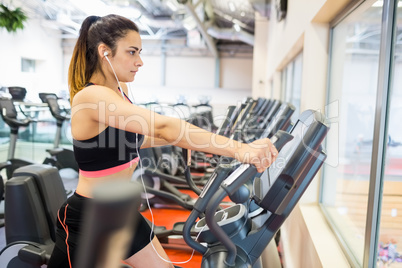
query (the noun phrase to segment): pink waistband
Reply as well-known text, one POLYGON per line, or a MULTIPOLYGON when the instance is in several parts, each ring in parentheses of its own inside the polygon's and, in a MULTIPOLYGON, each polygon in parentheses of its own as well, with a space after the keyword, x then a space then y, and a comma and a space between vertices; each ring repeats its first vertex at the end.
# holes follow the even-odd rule
POLYGON ((129 162, 125 163, 121 165, 110 168, 105 169, 96 171, 84 171, 80 169, 79 172, 82 175, 89 178, 94 178, 106 176, 116 173, 130 167, 133 163, 137 163, 139 161, 139 157, 137 157, 135 158, 129 162))

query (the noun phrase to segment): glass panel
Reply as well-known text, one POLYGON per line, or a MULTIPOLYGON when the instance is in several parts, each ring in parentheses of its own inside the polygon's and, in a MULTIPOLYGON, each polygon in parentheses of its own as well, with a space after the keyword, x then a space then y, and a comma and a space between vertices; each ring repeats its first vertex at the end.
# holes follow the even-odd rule
POLYGON ((21 58, 21 71, 24 72, 31 72, 31 73, 35 72, 35 68, 36 64, 35 60, 23 58, 21 58))
POLYGON ((302 77, 302 53, 300 53, 295 59, 286 66, 282 72, 282 91, 284 95, 282 99, 286 102, 288 102, 294 105, 296 109, 292 117, 293 121, 299 116, 300 110, 301 89, 302 77))
POLYGON ((302 53, 295 58, 294 63, 293 82, 293 86, 291 102, 294 105, 296 109, 292 117, 292 121, 296 121, 300 113, 300 104, 301 96, 302 76, 302 70, 303 64, 302 57, 302 53))
POLYGON ((281 100, 284 101, 285 101, 287 89, 288 87, 287 79, 288 73, 287 75, 288 68, 286 67, 282 70, 281 75, 281 100))
POLYGON ((402 127, 401 123, 402 113, 402 6, 402 1, 399 1, 397 12, 397 20, 396 39, 394 45, 394 56, 392 66, 390 104, 388 122, 388 138, 385 158, 384 161, 384 178, 380 225, 380 229, 378 253, 378 267, 402 267, 402 172, 402 127))
POLYGON ((362 4, 340 23, 333 28, 333 33, 329 82, 329 102, 328 116, 338 124, 331 124, 331 130, 328 135, 326 147, 328 151, 329 159, 323 169, 323 182, 322 203, 333 224, 354 260, 362 266, 363 260, 364 242, 369 184, 376 96, 378 73, 382 6, 373 5, 373 1, 367 1, 362 4))
POLYGON ((294 63, 292 60, 286 67, 286 79, 285 98, 285 102, 291 102, 293 86, 293 67, 294 63))
MULTIPOLYGON (((57 126, 55 120, 47 107, 36 107, 20 105, 15 107, 18 113, 18 118, 23 119, 27 116, 36 120, 38 122, 32 122, 26 127, 20 127, 18 130, 18 139, 16 142, 15 158, 20 158, 37 163, 42 163, 45 158, 49 156, 49 153, 45 150, 53 148, 53 144, 55 139, 57 126), (25 112, 23 114, 20 109, 25 112)), ((0 116, 0 158, 3 161, 7 159, 9 147, 10 135, 10 129, 0 116)), ((67 121, 63 123, 61 131, 60 146, 68 149, 72 149, 71 126, 70 122, 67 121)))

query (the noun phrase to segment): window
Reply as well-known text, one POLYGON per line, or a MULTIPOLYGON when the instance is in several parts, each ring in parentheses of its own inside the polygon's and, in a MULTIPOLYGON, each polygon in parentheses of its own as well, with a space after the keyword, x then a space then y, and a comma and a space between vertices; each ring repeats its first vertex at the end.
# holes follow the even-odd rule
POLYGON ((393 58, 391 62, 391 77, 389 99, 389 115, 387 119, 387 129, 385 155, 383 163, 384 167, 382 194, 382 203, 380 213, 380 227, 378 241, 378 254, 377 267, 400 267, 402 260, 402 163, 402 127, 401 123, 402 113, 402 44, 401 40, 402 30, 402 1, 399 1, 397 12, 397 22, 393 46, 393 58))
POLYGON ((21 71, 24 72, 31 72, 31 73, 35 72, 36 62, 36 61, 31 59, 21 58, 21 71))
POLYGON ((281 74, 281 83, 282 89, 281 91, 283 95, 281 99, 294 105, 296 109, 292 117, 292 120, 295 121, 300 113, 301 86, 302 80, 302 52, 297 57, 284 68, 281 74))
POLYGON ((330 131, 326 147, 329 155, 338 155, 338 163, 329 163, 323 167, 323 182, 321 200, 324 210, 332 224, 337 231, 350 256, 351 261, 361 267, 363 263, 365 240, 365 232, 370 176, 371 160, 378 79, 382 6, 374 5, 374 1, 366 1, 333 28, 332 33, 329 73, 328 104, 337 108, 328 110, 328 118, 338 118, 338 131, 330 131))

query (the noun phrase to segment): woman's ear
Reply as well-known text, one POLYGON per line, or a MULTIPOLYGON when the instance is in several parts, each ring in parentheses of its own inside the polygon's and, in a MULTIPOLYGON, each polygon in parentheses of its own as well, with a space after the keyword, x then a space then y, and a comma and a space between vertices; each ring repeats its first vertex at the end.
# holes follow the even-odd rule
POLYGON ((110 55, 109 50, 107 46, 103 44, 100 44, 98 47, 98 54, 101 59, 102 59, 107 56, 110 55))

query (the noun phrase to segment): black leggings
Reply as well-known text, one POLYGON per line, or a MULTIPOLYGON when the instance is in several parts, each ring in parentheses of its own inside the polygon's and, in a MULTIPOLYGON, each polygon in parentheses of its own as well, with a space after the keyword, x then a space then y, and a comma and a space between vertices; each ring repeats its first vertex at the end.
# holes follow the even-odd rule
MULTIPOLYGON (((59 210, 57 222, 56 243, 47 268, 70 268, 74 264, 75 256, 75 251, 77 248, 84 214, 83 207, 92 199, 81 196, 75 192, 71 197, 69 197, 59 210), (67 233, 64 228, 67 228, 68 232, 68 238, 66 242, 67 233)), ((146 246, 150 241, 151 228, 145 218, 137 211, 132 213, 138 213, 139 222, 138 223, 134 235, 134 239, 127 255, 127 258, 136 253, 146 246)), ((153 233, 151 239, 155 236, 153 233)))

